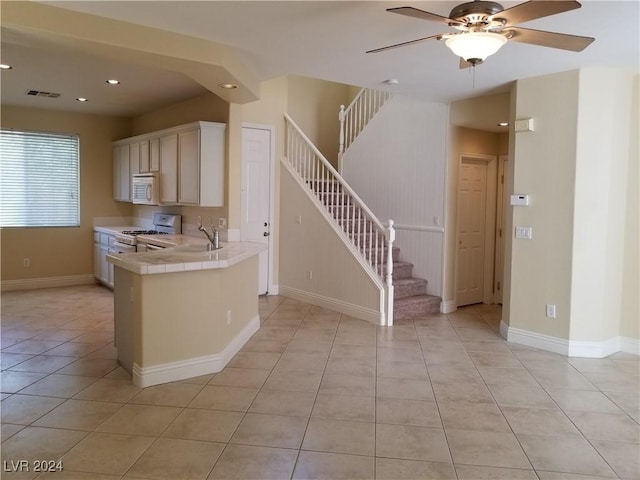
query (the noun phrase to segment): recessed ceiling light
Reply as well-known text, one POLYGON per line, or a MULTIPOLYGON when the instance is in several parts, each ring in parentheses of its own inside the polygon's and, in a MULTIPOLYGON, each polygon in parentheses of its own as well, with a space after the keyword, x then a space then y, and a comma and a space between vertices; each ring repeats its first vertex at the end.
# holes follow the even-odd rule
POLYGON ((220 88, 227 89, 234 89, 238 88, 238 85, 229 83, 223 83, 218 85, 220 88))
POLYGON ((120 84, 120 81, 116 79, 108 79, 110 80, 106 80, 106 84, 107 83, 111 85, 116 85, 120 84))
POLYGON ((83 97, 80 97, 76 98, 77 101, 82 102, 87 102, 88 100, 88 99, 83 97))
POLYGON ((9 70, 7 69, 12 69, 13 67, 7 64, 0 64, 0 69, 9 70))
POLYGON ((505 127, 509 126, 509 123, 507 122, 499 122, 497 125, 501 127, 505 127))

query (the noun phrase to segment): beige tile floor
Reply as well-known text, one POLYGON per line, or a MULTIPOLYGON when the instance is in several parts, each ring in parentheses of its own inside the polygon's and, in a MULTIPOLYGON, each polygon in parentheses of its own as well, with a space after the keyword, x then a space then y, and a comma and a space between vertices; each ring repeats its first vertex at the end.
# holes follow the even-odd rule
POLYGON ((452 314, 406 320, 391 328, 381 328, 337 313, 280 297, 260 298, 262 327, 221 373, 143 389, 132 386, 129 375, 117 365, 113 344, 112 293, 98 285, 2 293, 1 372, 2 470, 10 470, 26 459, 31 472, 2 472, 2 478, 103 479, 426 479, 639 479, 639 357, 619 353, 605 359, 571 358, 507 343, 497 335, 500 307, 482 305, 464 308, 452 314), (62 460, 63 472, 41 474, 32 470, 36 460, 62 460))

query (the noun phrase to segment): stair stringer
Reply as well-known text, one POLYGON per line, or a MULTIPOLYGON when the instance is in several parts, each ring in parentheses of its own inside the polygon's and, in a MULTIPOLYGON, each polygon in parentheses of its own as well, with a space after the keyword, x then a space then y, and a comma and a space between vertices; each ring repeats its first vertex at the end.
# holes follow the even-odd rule
MULTIPOLYGON (((380 325, 387 325, 385 298, 388 298, 388 287, 374 270, 364 259, 359 251, 348 236, 322 203, 320 199, 308 185, 304 182, 290 165, 286 158, 282 158, 281 180, 282 188, 286 186, 287 179, 285 175, 299 187, 299 191, 306 197, 323 220, 326 227, 330 229, 356 264, 362 280, 366 280, 375 294, 375 305, 370 304, 364 305, 356 303, 350 300, 336 298, 336 295, 328 295, 305 287, 296 281, 296 287, 287 285, 286 279, 281 278, 279 284, 279 292, 286 296, 353 316, 380 325)), ((281 204, 281 218, 287 218, 292 212, 284 211, 293 208, 289 205, 281 204)), ((281 251, 285 250, 288 239, 281 235, 281 251)), ((281 265, 281 277, 286 276, 281 265)), ((288 197, 281 194, 281 198, 288 197)), ((315 245, 309 245, 312 249, 315 245)))

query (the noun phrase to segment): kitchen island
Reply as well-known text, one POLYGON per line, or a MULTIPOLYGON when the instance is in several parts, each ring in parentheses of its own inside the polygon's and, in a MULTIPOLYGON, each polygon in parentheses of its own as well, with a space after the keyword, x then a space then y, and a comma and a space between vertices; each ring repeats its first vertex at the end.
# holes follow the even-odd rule
POLYGON ((258 255, 265 247, 260 244, 248 242, 223 243, 221 249, 207 252, 205 243, 198 241, 146 253, 114 254, 107 256, 107 261, 114 265, 115 341, 120 364, 132 373, 133 383, 138 386, 145 387, 220 371, 260 326, 258 311, 258 255))

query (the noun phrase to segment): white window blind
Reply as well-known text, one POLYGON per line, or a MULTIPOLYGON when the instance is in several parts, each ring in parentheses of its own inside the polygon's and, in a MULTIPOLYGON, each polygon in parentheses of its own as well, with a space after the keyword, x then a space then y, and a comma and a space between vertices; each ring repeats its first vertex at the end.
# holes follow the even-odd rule
POLYGON ((58 227, 79 226, 80 203, 79 198, 79 136, 53 133, 32 132, 1 129, 0 134, 0 198, 1 204, 0 227, 58 227))

